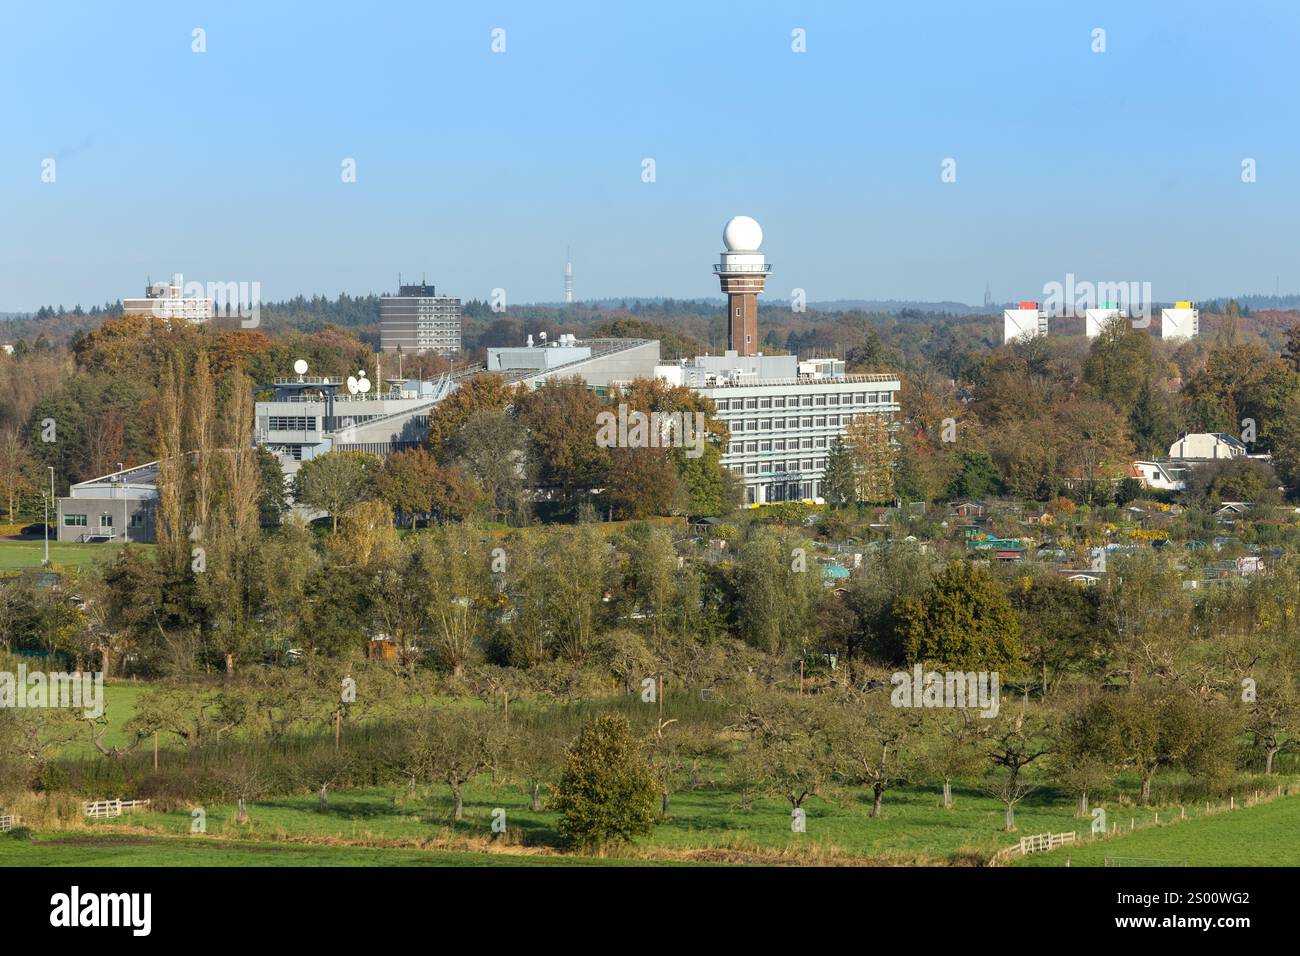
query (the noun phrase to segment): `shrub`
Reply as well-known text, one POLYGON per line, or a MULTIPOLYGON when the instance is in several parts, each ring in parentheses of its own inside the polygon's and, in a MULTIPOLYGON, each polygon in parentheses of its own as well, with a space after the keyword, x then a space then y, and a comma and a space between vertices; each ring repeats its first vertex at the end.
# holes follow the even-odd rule
POLYGON ((607 713, 586 724, 566 753, 554 806, 560 813, 559 831, 568 842, 582 849, 602 852, 609 844, 625 842, 636 836, 652 833, 656 817, 656 786, 626 717, 607 713))

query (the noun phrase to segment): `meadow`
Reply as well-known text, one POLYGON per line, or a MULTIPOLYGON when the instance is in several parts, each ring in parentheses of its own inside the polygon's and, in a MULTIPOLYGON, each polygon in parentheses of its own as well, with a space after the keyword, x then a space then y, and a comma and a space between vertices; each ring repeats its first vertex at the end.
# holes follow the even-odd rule
MULTIPOLYGON (((249 822, 236 822, 233 804, 204 805, 205 836, 191 836, 193 802, 165 811, 143 811, 106 821, 70 821, 66 812, 53 827, 40 826, 36 842, 0 840, 0 863, 50 865, 73 861, 152 865, 297 865, 319 857, 322 865, 427 865, 462 862, 580 862, 563 851, 554 810, 532 810, 530 789, 520 778, 487 773, 465 787, 464 820, 454 821, 450 791, 445 785, 422 786, 413 792, 398 783, 331 791, 324 809, 315 793, 302 792, 263 797, 249 802, 249 822), (504 811, 506 834, 494 834, 491 822, 504 811)), ((790 807, 780 800, 747 797, 728 774, 725 760, 708 760, 701 765, 694 784, 673 794, 668 817, 660 820, 653 833, 615 851, 612 858, 644 862, 721 863, 811 863, 905 865, 982 865, 1025 835, 1074 831, 1085 840, 1092 820, 1078 816, 1072 795, 1048 786, 1031 793, 1016 809, 1017 832, 1005 833, 1002 804, 973 786, 954 785, 954 807, 943 809, 938 788, 913 784, 887 790, 881 818, 870 817, 871 796, 868 790, 834 787, 805 801, 806 833, 792 833, 790 807)), ((1070 865, 1100 865, 1106 856, 1184 860, 1190 865, 1300 865, 1300 799, 1288 798, 1237 811, 1206 813, 1203 802, 1187 807, 1189 821, 1153 827, 1178 815, 1179 781, 1173 777, 1157 790, 1153 807, 1133 805, 1137 781, 1122 776, 1115 787, 1092 798, 1125 832, 1096 844, 1084 842, 1069 849, 1070 865), (1291 838, 1275 835, 1290 826, 1291 838)), ((106 685, 108 746, 126 744, 124 728, 150 683, 118 680, 106 685)), ((84 735, 79 734, 60 751, 60 760, 107 767, 84 735)), ((548 718, 577 728, 588 715, 586 705, 551 709, 548 718)), ((1065 851, 1004 860, 1023 865, 1065 865, 1065 851)), ((33 820, 52 819, 37 806, 4 808, 33 820)), ((164 744, 159 757, 163 768, 183 755, 164 744)), ((137 794, 97 792, 82 797, 131 799, 137 794)), ((1291 780, 1290 776, 1252 784, 1266 789, 1291 780)), ((532 703, 516 709, 517 720, 528 721, 532 703)), ((137 750, 137 759, 150 760, 148 740, 137 750)))
MULTIPOLYGON (((52 540, 49 545, 50 560, 56 570, 70 570, 112 560, 127 544, 84 544, 69 542, 57 542, 52 540)), ((16 539, 0 539, 0 572, 42 568, 45 544, 42 538, 30 538, 16 539)), ((152 545, 136 545, 131 547, 152 548, 152 545)))

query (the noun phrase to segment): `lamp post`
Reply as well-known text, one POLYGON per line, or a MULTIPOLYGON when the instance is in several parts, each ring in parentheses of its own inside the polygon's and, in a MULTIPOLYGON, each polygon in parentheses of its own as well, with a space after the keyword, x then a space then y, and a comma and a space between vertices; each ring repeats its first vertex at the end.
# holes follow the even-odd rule
POLYGON ((54 470, 52 466, 48 466, 50 475, 50 492, 49 497, 45 502, 44 543, 44 566, 48 567, 50 563, 49 552, 49 511, 54 499, 54 470))

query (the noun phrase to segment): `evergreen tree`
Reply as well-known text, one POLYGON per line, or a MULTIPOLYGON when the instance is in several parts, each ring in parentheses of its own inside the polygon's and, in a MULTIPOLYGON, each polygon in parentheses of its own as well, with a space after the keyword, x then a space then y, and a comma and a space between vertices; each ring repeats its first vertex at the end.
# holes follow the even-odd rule
POLYGON ((840 507, 856 502, 856 482, 852 457, 843 440, 837 437, 830 446, 823 482, 823 496, 827 503, 833 507, 840 507))
POLYGON ((626 717, 605 713, 587 724, 566 753, 555 804, 560 813, 559 832, 573 845, 588 850, 602 851, 608 845, 652 832, 655 824, 657 787, 626 717))

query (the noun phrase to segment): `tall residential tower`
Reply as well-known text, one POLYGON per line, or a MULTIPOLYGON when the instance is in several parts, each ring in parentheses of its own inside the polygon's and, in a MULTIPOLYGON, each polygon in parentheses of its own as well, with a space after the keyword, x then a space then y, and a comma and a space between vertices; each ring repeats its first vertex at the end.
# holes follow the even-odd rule
POLYGON ((434 353, 451 357, 461 351, 461 304, 459 298, 436 294, 435 288, 422 280, 419 285, 403 285, 399 276, 399 291, 397 295, 383 295, 380 300, 381 318, 381 350, 386 351, 400 351, 406 354, 434 353))

